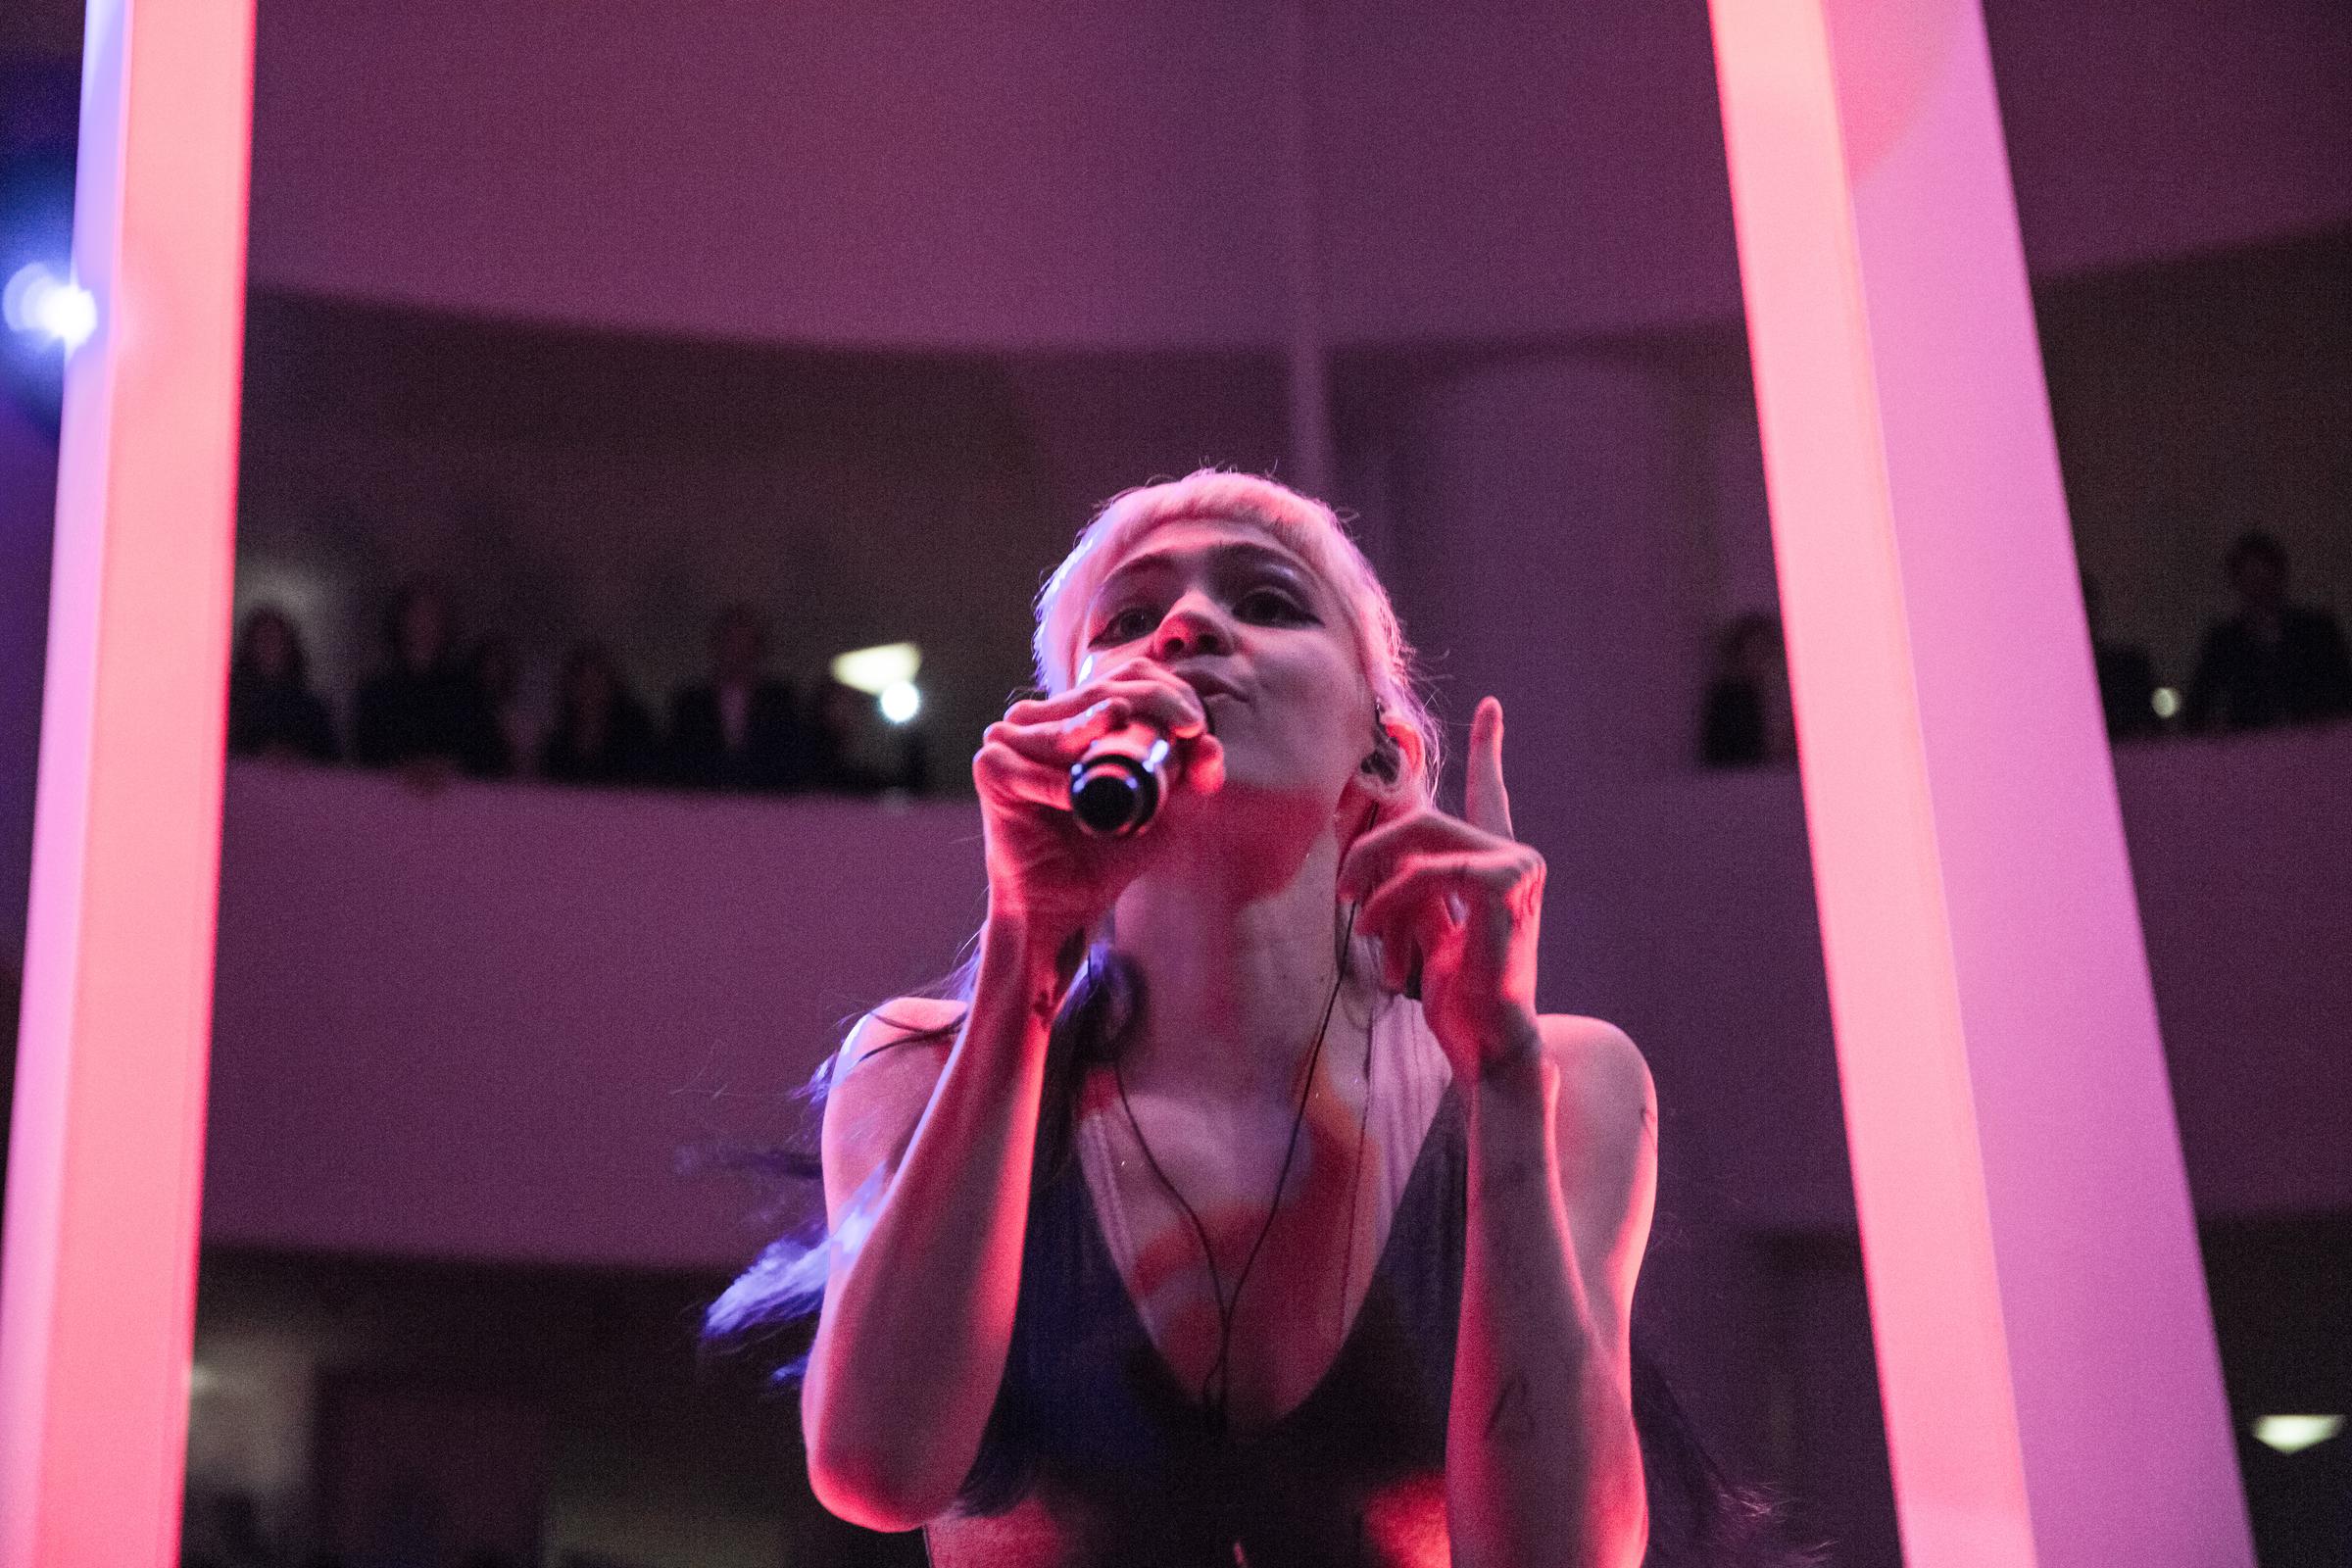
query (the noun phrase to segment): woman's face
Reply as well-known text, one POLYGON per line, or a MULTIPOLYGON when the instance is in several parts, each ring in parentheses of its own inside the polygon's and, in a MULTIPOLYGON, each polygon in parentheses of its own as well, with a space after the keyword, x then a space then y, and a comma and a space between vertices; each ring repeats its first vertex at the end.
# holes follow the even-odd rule
POLYGON ((1162 524, 1139 539, 1114 564, 1089 602, 1080 630, 1076 678, 1081 684, 1140 659, 1157 662, 1201 692, 1210 729, 1225 747, 1226 790, 1316 801, 1324 813, 1340 801, 1372 743, 1373 701, 1358 662, 1344 606, 1305 562, 1256 525, 1206 518, 1162 524))

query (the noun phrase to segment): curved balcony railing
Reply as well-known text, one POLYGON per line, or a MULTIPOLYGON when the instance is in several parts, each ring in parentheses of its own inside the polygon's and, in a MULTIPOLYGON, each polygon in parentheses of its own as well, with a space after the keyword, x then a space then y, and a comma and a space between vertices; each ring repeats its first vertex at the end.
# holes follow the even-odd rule
MULTIPOLYGON (((240 763, 230 767, 225 820, 205 1230, 210 1240, 271 1246, 662 1266, 737 1263, 794 1201, 731 1170, 728 1154, 792 1140, 804 1124, 797 1090, 856 1010, 946 970, 985 907, 976 813, 970 804, 718 799, 460 785, 426 798, 384 776, 240 763)), ((2352 1205, 2352 1077, 2340 1065, 2351 1029, 2352 727, 2122 749, 2116 765, 2192 1184, 2201 1210, 2241 1214, 2352 1205)), ((1556 858, 1545 956, 1545 1005, 1612 1016, 1643 1044, 1661 1082, 1673 1201, 1745 1229, 1850 1224, 1837 1084, 1797 781, 1784 772, 1677 775, 1648 792, 1641 871, 1579 887, 1556 858)))

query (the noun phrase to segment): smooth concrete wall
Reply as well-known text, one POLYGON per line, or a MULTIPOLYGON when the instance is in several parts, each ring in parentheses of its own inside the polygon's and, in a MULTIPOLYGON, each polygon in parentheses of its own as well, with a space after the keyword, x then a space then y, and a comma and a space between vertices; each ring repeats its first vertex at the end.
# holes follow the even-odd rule
MULTIPOLYGON (((804 1124, 793 1095, 856 1010, 949 968, 983 906, 976 816, 968 805, 727 800, 461 784, 426 798, 387 777, 239 761, 229 771, 205 1234, 218 1243, 697 1268, 737 1262, 770 1223, 740 1180, 699 1170, 712 1152, 790 1139, 804 1124)), ((1620 1021, 1648 1052, 1660 1081, 1667 1170, 1713 1221, 1759 1234, 1840 1229, 1852 1218, 1800 808, 1792 772, 1661 776, 1627 812, 1615 846, 1579 854, 1580 823, 1543 814, 1532 790, 1517 797, 1522 833, 1554 860, 1545 926, 1544 1004, 1620 1021)), ((2352 1089, 2338 1063, 2352 1021, 2352 976, 2338 960, 2352 913, 2352 857, 2336 827, 2352 809, 2352 727, 2122 749, 2117 767, 2195 1199, 2209 1218, 2352 1207, 2352 1089)), ((1540 773, 1543 758, 1506 742, 1506 764, 1540 773)))
MULTIPOLYGON (((1276 7, 1227 0, 1178 8, 1087 0, 1025 0, 988 7, 587 0, 555 9, 521 0, 307 0, 262 7, 257 69, 251 266, 260 285, 498 316, 700 336, 815 344, 1012 349, 1273 346, 1286 336, 1275 136, 1283 95, 1276 7)), ((1328 330, 1339 343, 1582 337, 1738 318, 1738 286, 1705 7, 1374 0, 1315 8, 1310 94, 1328 330)), ((2249 10, 2183 0, 1995 0, 1986 8, 2030 260, 2046 276, 2341 225, 2352 212, 2352 39, 2334 0, 2266 0, 2249 10)))
POLYGON ((425 797, 390 776, 233 763, 226 809, 205 1228, 207 1240, 277 1247, 592 1264, 707 1267, 737 1263, 791 1216, 766 1207, 803 1197, 729 1170, 728 1156, 793 1144, 807 1130, 796 1094, 856 1013, 949 968, 985 908, 972 808, 935 804, 899 809, 843 800, 777 802, 465 784, 425 797))

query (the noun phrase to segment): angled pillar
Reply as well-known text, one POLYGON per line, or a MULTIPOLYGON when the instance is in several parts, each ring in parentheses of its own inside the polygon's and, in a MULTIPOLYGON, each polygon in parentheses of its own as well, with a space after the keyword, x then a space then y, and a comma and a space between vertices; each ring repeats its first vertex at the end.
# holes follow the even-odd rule
POLYGON ((0 1562, 12 1568, 162 1568, 176 1560, 184 1459, 220 825, 242 302, 253 0, 91 0, 87 18, 74 256, 78 280, 97 297, 99 326, 68 364, 20 1050, 0 1279, 0 1562))
POLYGON ((1712 0, 1718 68, 1822 925, 1900 1527, 1909 1568, 2250 1565, 2248 1530, 2088 646, 1981 13, 1975 0, 1712 0))

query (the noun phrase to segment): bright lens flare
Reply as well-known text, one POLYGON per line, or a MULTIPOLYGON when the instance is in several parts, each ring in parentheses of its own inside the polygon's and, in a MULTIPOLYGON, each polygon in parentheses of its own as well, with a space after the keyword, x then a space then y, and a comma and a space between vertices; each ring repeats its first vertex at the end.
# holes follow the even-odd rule
POLYGON ((838 655, 830 662, 832 677, 843 684, 870 695, 880 696, 893 686, 911 682, 922 664, 919 647, 909 641, 863 648, 838 655))
POLYGON ((43 264, 33 263, 19 270, 0 292, 0 314, 12 329, 52 338, 71 352, 89 337, 97 325, 97 305, 94 295, 72 281, 58 279, 43 264))
POLYGON ((920 710, 920 693, 910 681, 899 681, 885 688, 879 695, 880 710, 885 718, 895 724, 903 724, 911 720, 920 710))
POLYGON ((2344 1415, 2279 1414, 2260 1417, 2253 1424, 2253 1434, 2258 1441, 2283 1454, 2291 1454, 2334 1438, 2344 1428, 2344 1415))

